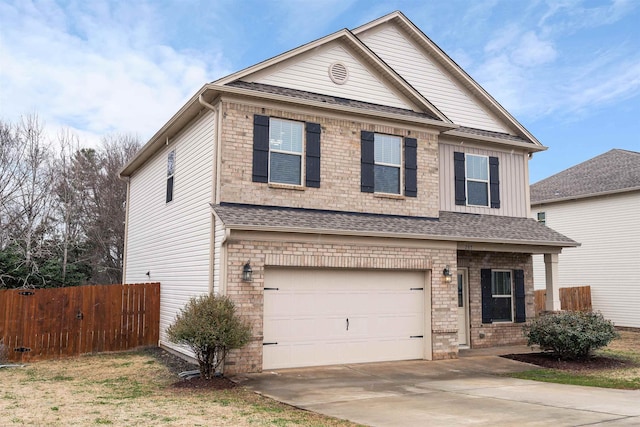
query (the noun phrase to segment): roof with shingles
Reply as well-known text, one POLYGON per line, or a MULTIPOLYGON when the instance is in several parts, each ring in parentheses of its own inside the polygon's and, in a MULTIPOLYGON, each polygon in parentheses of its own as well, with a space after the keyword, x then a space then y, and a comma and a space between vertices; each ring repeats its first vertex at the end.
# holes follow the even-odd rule
POLYGON ((397 237, 415 238, 433 240, 485 242, 567 247, 578 246, 575 241, 529 218, 521 218, 448 212, 440 212, 439 218, 401 216, 292 208, 221 203, 212 207, 227 228, 270 231, 295 230, 302 232, 320 232, 330 234, 352 234, 376 236, 391 235, 397 237))
POLYGON ((354 100, 300 90, 260 83, 240 81, 235 81, 225 85, 228 86, 252 90, 302 99, 327 103, 328 104, 346 106, 363 109, 396 114, 414 117, 424 118, 441 121, 440 119, 428 114, 411 110, 354 100))
POLYGON ((530 194, 531 204, 537 204, 570 199, 590 197, 602 194, 635 190, 640 190, 640 153, 621 149, 613 149, 609 151, 538 182, 530 186, 530 194))

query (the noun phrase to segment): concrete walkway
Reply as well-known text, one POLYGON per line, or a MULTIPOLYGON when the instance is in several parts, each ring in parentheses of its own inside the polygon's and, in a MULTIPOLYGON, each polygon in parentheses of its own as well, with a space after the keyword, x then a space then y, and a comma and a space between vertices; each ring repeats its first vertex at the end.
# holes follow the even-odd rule
POLYGON ((640 391, 626 391, 545 383, 507 378, 499 374, 533 369, 534 366, 490 355, 477 355, 470 351, 458 360, 438 361, 415 361, 343 365, 326 367, 282 370, 235 377, 243 386, 269 397, 300 408, 370 426, 492 426, 575 426, 594 425, 610 427, 617 426, 640 426, 640 391))

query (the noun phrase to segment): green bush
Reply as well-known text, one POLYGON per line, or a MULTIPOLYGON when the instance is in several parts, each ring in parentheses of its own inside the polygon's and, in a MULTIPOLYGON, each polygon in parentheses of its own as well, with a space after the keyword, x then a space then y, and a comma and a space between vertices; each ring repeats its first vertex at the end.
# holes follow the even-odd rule
POLYGON ((229 350, 242 347, 247 344, 251 336, 251 328, 236 315, 234 303, 226 296, 207 295, 192 298, 177 317, 175 321, 167 330, 167 335, 172 342, 187 345, 194 353, 198 361, 202 378, 210 379, 215 374, 216 370, 224 360, 229 350))
POLYGON ((528 341, 528 345, 538 344, 542 350, 551 352, 560 359, 581 359, 589 357, 591 351, 608 345, 618 335, 612 322, 606 319, 599 313, 566 311, 560 313, 548 314, 537 318, 523 328, 528 341))

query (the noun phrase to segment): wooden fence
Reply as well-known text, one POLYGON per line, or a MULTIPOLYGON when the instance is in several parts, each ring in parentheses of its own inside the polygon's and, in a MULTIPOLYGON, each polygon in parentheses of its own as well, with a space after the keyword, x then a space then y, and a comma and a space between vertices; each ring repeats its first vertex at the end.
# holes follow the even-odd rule
POLYGON ((0 341, 10 361, 23 362, 78 355, 88 353, 125 350, 141 346, 157 345, 159 336, 160 283, 97 285, 61 288, 0 290, 0 341))
MULTIPOLYGON (((579 287, 575 287, 559 288, 561 307, 562 310, 579 311, 592 311, 592 306, 590 286, 583 286, 579 287)), ((535 305, 536 315, 546 310, 545 309, 546 290, 535 290, 535 305)))

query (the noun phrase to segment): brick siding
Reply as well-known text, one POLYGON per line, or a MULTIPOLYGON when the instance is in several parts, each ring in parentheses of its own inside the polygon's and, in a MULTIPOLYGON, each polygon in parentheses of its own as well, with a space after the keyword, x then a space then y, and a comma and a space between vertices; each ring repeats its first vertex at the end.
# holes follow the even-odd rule
POLYGON ((439 210, 438 167, 438 142, 436 134, 399 127, 385 126, 369 122, 303 114, 291 110, 264 108, 223 101, 221 172, 221 201, 225 202, 358 212, 430 217, 437 217, 439 210), (298 121, 319 123, 322 129, 321 140, 321 188, 296 187, 278 188, 273 185, 252 182, 253 114, 258 114, 298 121), (418 140, 417 159, 419 167, 417 173, 418 197, 388 196, 360 192, 361 152, 360 134, 363 130, 414 138, 418 140))
POLYGON ((482 324, 482 307, 480 277, 480 270, 484 268, 495 269, 513 270, 520 269, 524 270, 525 284, 526 318, 531 320, 535 315, 532 257, 528 254, 488 252, 459 251, 457 266, 468 268, 470 321, 470 336, 471 348, 481 348, 505 345, 511 345, 526 344, 526 340, 523 335, 523 323, 499 322, 488 324, 482 324))
POLYGON ((457 297, 455 283, 445 283, 440 273, 447 264, 455 266, 456 251, 452 249, 427 249, 411 247, 374 246, 350 243, 308 243, 253 240, 237 240, 229 239, 227 246, 227 283, 226 292, 235 303, 239 314, 251 323, 253 331, 252 341, 244 348, 230 352, 225 365, 225 374, 262 371, 263 311, 264 267, 290 266, 314 268, 343 268, 376 269, 435 271, 431 278, 431 292, 432 308, 431 313, 433 359, 457 358, 457 297), (241 278, 242 266, 249 259, 253 270, 253 282, 243 282, 241 278))

